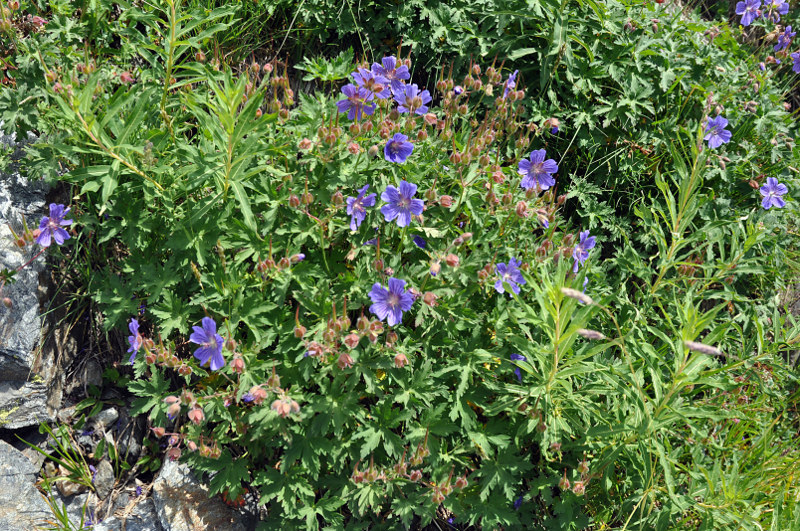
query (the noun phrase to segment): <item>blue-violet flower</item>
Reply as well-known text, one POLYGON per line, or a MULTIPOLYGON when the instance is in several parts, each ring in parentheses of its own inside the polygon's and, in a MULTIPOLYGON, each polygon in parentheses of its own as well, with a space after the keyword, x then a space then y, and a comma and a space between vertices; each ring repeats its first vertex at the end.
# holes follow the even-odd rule
POLYGON ((749 26, 759 15, 759 9, 761 5, 761 0, 745 0, 737 3, 735 7, 735 13, 742 16, 741 23, 744 26, 749 26))
MULTIPOLYGON (((510 359, 513 361, 527 361, 526 357, 520 354, 514 353, 510 354, 510 359)), ((517 377, 519 382, 523 381, 522 380, 521 372, 519 367, 515 367, 514 373, 517 377)))
POLYGON ((210 370, 214 371, 220 369, 226 365, 222 353, 224 340, 217 332, 217 326, 214 320, 209 317, 202 318, 202 327, 194 326, 193 331, 189 338, 190 342, 201 345, 194 353, 194 357, 200 361, 200 365, 203 366, 210 361, 210 370))
POLYGON ((402 321, 403 312, 410 310, 414 302, 414 298, 411 293, 405 290, 406 281, 392 277, 391 276, 388 281, 388 289, 383 288, 379 283, 375 283, 370 291, 369 295, 373 303, 370 307, 370 311, 382 321, 386 319, 389 326, 394 326, 402 321))
POLYGON ((50 203, 49 207, 50 217, 45 216, 41 219, 39 227, 40 232, 35 241, 43 247, 50 247, 52 238, 58 245, 62 245, 66 239, 70 239, 70 235, 63 227, 71 225, 74 222, 63 218, 69 213, 70 209, 61 204, 50 203))
POLYGON ((774 47, 774 51, 780 51, 787 48, 791 43, 797 32, 792 32, 792 26, 787 26, 782 34, 779 35, 777 44, 774 47))
POLYGON ((520 290, 519 285, 524 285, 526 282, 519 269, 521 262, 514 259, 515 258, 510 258, 508 264, 502 263, 496 264, 496 272, 500 278, 496 281, 494 286, 496 291, 499 293, 505 293, 504 282, 510 285, 514 294, 519 294, 520 290))
POLYGON ((135 319, 131 319, 129 325, 129 329, 132 335, 127 337, 130 346, 127 352, 132 353, 129 360, 129 364, 133 364, 135 358, 143 343, 143 339, 139 331, 139 322, 135 319))
POLYGON ((357 197, 347 197, 346 201, 347 205, 346 209, 347 214, 351 215, 350 230, 355 231, 366 218, 366 207, 371 207, 375 205, 376 197, 375 193, 365 196, 365 194, 370 185, 367 184, 359 190, 359 193, 357 197))
POLYGON ((420 115, 427 113, 428 109, 427 103, 431 101, 431 96, 428 90, 422 90, 421 92, 416 84, 402 86, 400 90, 393 90, 395 100, 399 104, 397 110, 402 113, 406 113, 411 112, 420 115))
POLYGON ((413 151, 413 144, 408 141, 408 137, 400 133, 396 133, 387 143, 384 149, 384 156, 386 161, 397 163, 404 163, 413 151))
POLYGON ((347 112, 347 118, 351 120, 356 119, 361 120, 362 113, 368 115, 372 115, 375 109, 375 105, 366 103, 374 99, 374 94, 366 88, 357 86, 352 84, 347 84, 340 90, 346 97, 346 99, 341 100, 336 103, 339 113, 347 112))
POLYGON ((781 197, 788 192, 788 188, 783 184, 779 183, 778 179, 769 176, 766 183, 758 190, 763 197, 762 202, 762 207, 768 211, 771 207, 782 208, 785 206, 785 200, 781 197))
POLYGON ((708 141, 709 148, 715 149, 725 143, 730 142, 732 135, 731 131, 725 129, 729 121, 720 115, 712 119, 708 119, 705 129, 706 136, 703 138, 708 141))
POLYGON ((381 209, 386 221, 392 221, 396 219, 398 227, 405 227, 410 224, 412 215, 419 215, 423 213, 424 203, 421 199, 415 199, 414 196, 417 190, 417 186, 404 180, 400 184, 398 189, 391 185, 387 186, 386 190, 381 194, 381 199, 387 203, 381 209))
POLYGON ((573 272, 577 272, 580 265, 583 265, 589 255, 589 251, 596 246, 596 240, 594 236, 589 236, 589 230, 580 232, 580 236, 579 243, 574 247, 572 255, 575 261, 573 268, 573 272))
POLYGON ((404 84, 403 80, 407 80, 410 79, 410 74, 407 66, 403 65, 397 66, 398 60, 393 56, 383 57, 381 64, 375 63, 371 66, 373 74, 383 76, 391 82, 392 91, 399 91, 404 84))
POLYGON ((546 152, 545 149, 535 150, 530 154, 530 158, 521 160, 518 165, 518 173, 523 177, 519 185, 524 189, 537 187, 541 190, 546 190, 555 185, 555 180, 551 174, 558 172, 558 166, 553 159, 549 159, 545 160, 546 152))

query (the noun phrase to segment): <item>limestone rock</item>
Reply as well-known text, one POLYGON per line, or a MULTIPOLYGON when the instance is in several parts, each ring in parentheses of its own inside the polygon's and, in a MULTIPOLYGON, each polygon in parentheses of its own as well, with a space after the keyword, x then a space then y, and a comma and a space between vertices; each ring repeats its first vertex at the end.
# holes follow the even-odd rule
POLYGON ((208 488, 196 479, 186 465, 166 460, 153 485, 152 493, 159 521, 165 531, 194 531, 210 529, 217 529, 229 531, 245 531, 247 528, 241 515, 226 505, 219 497, 208 498, 208 488))
POLYGON ((34 485, 38 471, 23 454, 0 439, 0 528, 4 531, 30 531, 44 524, 45 520, 53 517, 43 497, 34 485))
POLYGON ((129 516, 113 516, 104 520, 93 527, 93 531, 163 531, 158 518, 153 500, 148 498, 138 503, 129 516))

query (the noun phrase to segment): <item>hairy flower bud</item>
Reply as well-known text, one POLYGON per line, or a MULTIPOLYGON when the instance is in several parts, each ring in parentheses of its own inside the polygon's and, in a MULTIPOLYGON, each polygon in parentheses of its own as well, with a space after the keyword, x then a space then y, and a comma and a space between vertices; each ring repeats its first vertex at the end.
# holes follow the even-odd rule
POLYGON ((13 304, 12 300, 8 297, 3 297, 2 300, 2 304, 7 308, 12 308, 13 304))
POLYGON ((339 369, 344 370, 345 368, 349 368, 353 366, 354 361, 350 355, 345 352, 341 352, 337 360, 337 365, 339 369))
POLYGON ((431 307, 436 307, 437 303, 438 296, 432 292, 426 292, 423 296, 423 302, 427 305, 431 307))
POLYGON ((394 363, 397 369, 398 368, 402 368, 409 363, 409 361, 407 357, 404 353, 399 353, 395 355, 394 359, 394 363))
POLYGON ((359 335, 355 333, 352 333, 345 336, 344 341, 345 345, 349 348, 352 349, 357 347, 359 343, 360 339, 359 335))
POLYGON ((453 203, 453 198, 448 195, 444 195, 439 198, 439 202, 441 206, 445 208, 449 208, 451 207, 453 203))
POLYGON ((449 267, 458 267, 460 260, 458 256, 452 253, 449 253, 445 258, 445 261, 449 267))
POLYGON ((563 477, 561 479, 558 484, 559 488, 564 491, 570 489, 570 481, 567 479, 566 474, 566 470, 565 468, 563 477))
POLYGON ((196 407, 189 411, 188 416, 189 420, 196 425, 200 425, 204 419, 204 414, 202 408, 196 407))
POLYGON ((155 436, 159 438, 164 436, 165 434, 165 428, 161 427, 154 427, 150 429, 153 431, 153 432, 155 436))
POLYGON ((572 490, 575 495, 582 496, 585 492, 585 483, 582 481, 576 481, 573 486, 572 490))
POLYGON ((422 477, 422 472, 419 470, 414 470, 410 472, 409 477, 410 481, 415 482, 419 481, 422 477))
POLYGON ((291 194, 288 200, 289 206, 295 208, 299 206, 300 204, 300 199, 297 195, 293 194, 291 194))
POLYGON ((244 360, 239 356, 237 356, 232 359, 231 364, 231 368, 232 372, 239 374, 243 374, 245 369, 245 365, 244 360))
POLYGON ((439 260, 435 260, 431 262, 430 269, 430 274, 433 276, 437 276, 441 269, 441 265, 439 260))
POLYGON ((455 481, 454 484, 455 488, 460 489, 467 487, 468 483, 468 482, 467 478, 463 476, 459 476, 455 481))
POLYGON ((527 203, 523 201, 519 201, 516 205, 515 211, 518 217, 525 218, 528 216, 528 207, 527 203))

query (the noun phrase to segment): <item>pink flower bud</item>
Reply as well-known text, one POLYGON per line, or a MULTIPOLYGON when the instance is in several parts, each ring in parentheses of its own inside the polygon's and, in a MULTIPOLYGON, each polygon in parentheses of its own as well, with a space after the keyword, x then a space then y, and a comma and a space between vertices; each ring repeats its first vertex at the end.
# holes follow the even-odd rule
POLYGON ((445 208, 449 208, 451 207, 453 202, 453 198, 448 195, 444 195, 439 198, 440 205, 445 208))
POLYGON ((516 206, 515 211, 518 216, 522 218, 526 218, 528 215, 528 207, 527 203, 523 201, 519 201, 516 206))
POLYGON ((126 71, 119 74, 119 78, 122 83, 131 83, 135 82, 133 77, 129 72, 126 71))
POLYGON ((559 482, 558 485, 560 489, 565 491, 569 489, 570 489, 570 482, 567 478, 566 475, 566 471, 565 469, 564 474, 564 475, 559 482))
POLYGON ((463 476, 459 476, 455 481, 454 484, 455 488, 461 489, 465 488, 468 484, 468 482, 467 478, 463 476))
POLYGON ((188 441, 187 444, 187 448, 191 451, 193 452, 197 450, 197 444, 193 441, 188 441))
POLYGON ((412 482, 416 482, 419 481, 422 477, 422 472, 419 470, 414 470, 409 474, 409 478, 412 482))
POLYGON ((249 393, 254 397, 252 402, 256 405, 260 405, 264 402, 267 397, 267 391, 260 386, 258 385, 251 387, 249 393))
POLYGON ((431 263, 430 268, 430 274, 433 276, 437 276, 441 269, 441 265, 439 260, 436 260, 431 263))
POLYGON ((168 407, 167 411, 168 415, 172 417, 175 417, 180 413, 181 407, 180 403, 173 403, 168 407))
POLYGON ((7 308, 12 308, 13 304, 12 300, 8 297, 3 297, 2 300, 2 304, 7 308))
POLYGON ((398 353, 394 358, 394 363, 397 368, 402 368, 406 366, 409 362, 409 361, 406 355, 402 353, 398 353))
POLYGON ((153 431, 153 432, 155 436, 159 438, 164 436, 165 434, 165 428, 161 427, 154 427, 150 429, 153 431))
POLYGON ((202 408, 196 407, 189 411, 188 416, 189 420, 195 424, 200 425, 204 419, 204 414, 202 408))
POLYGON ((298 325, 294 328, 293 333, 295 338, 302 339, 308 330, 302 325, 298 325))
POLYGON ((339 356, 337 361, 337 365, 341 370, 352 367, 354 362, 351 356, 345 352, 342 352, 339 356))
POLYGON ((179 402, 180 400, 179 398, 173 395, 172 395, 165 397, 164 401, 167 405, 171 405, 179 402))
POLYGON ((235 356, 231 362, 231 368, 232 372, 239 374, 243 374, 245 369, 245 365, 244 360, 239 356, 235 356))
POLYGON ((352 349, 357 347, 359 343, 360 339, 359 335, 355 333, 352 333, 345 336, 344 341, 345 345, 349 348, 352 349))
POLYGON ((299 206, 300 204, 300 199, 297 195, 293 194, 291 194, 288 200, 289 206, 295 208, 299 206))
POLYGON ((573 493, 579 496, 582 496, 585 492, 585 485, 583 481, 576 481, 572 489, 573 493))
POLYGON ((460 260, 458 256, 452 253, 451 253, 446 256, 445 261, 449 267, 458 267, 460 262, 460 260))
POLYGON ((436 307, 437 303, 438 296, 432 292, 426 292, 423 296, 423 302, 427 305, 431 307, 436 307))

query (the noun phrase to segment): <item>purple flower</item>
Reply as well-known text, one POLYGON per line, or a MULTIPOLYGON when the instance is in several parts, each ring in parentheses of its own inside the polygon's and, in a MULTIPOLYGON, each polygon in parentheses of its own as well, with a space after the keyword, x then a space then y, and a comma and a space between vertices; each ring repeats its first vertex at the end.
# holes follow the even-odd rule
POLYGON ((372 238, 374 239, 370 239, 363 243, 363 245, 377 246, 377 238, 372 238))
MULTIPOLYGON (((526 357, 520 354, 512 353, 509 358, 513 361, 527 361, 526 357)), ((520 382, 522 381, 521 371, 520 371, 519 367, 516 367, 514 373, 517 377, 520 382)))
MULTIPOLYGON (((787 26, 782 34, 779 35, 777 44, 774 47, 774 51, 780 51, 788 47, 791 43, 797 32, 792 32, 792 26, 787 26)), ((784 4, 788 8, 788 4, 784 4)))
POLYGON ((523 189, 529 189, 537 186, 541 190, 546 190, 555 185, 555 179, 550 175, 559 171, 556 162, 552 159, 545 160, 546 154, 545 149, 532 151, 530 158, 521 160, 518 165, 518 173, 523 176, 520 185, 523 189))
POLYGON ((193 331, 190 337, 190 342, 201 345, 193 354, 200 361, 200 365, 203 366, 210 360, 210 370, 214 371, 223 368, 225 363, 222 353, 223 343, 223 339, 217 332, 217 326, 214 320, 209 317, 202 318, 202 327, 194 326, 193 331))
POLYGON ((496 272, 500 277, 496 282, 494 286, 496 291, 501 294, 505 293, 504 282, 510 285, 514 294, 519 294, 520 290, 519 285, 525 285, 526 281, 519 270, 519 266, 521 265, 521 261, 517 261, 513 258, 510 258, 508 264, 502 263, 496 264, 496 272))
POLYGON ((766 12, 763 16, 774 23, 780 22, 781 15, 786 15, 789 10, 789 4, 784 0, 772 0, 764 5, 766 12))
POLYGON ((462 94, 464 90, 462 86, 458 85, 457 85, 453 88, 453 92, 455 95, 459 95, 462 94))
POLYGON ((793 72, 798 73, 800 73, 800 51, 798 51, 790 54, 791 59, 793 60, 793 64, 792 68, 793 72))
POLYGON ((558 133, 559 132, 559 128, 556 126, 555 126, 550 129, 550 134, 554 135, 558 133))
POLYGON ((758 66, 761 71, 765 71, 765 64, 764 62, 760 62, 758 66))
POLYGON ((372 68, 372 72, 376 75, 382 76, 390 81, 393 91, 400 90, 404 83, 401 81, 410 79, 410 74, 407 66, 403 65, 397 66, 398 60, 393 56, 392 56, 382 58, 382 64, 373 63, 372 68))
POLYGON ((417 186, 404 180, 400 184, 398 189, 391 185, 387 186, 386 190, 381 194, 381 199, 387 203, 381 209, 386 221, 392 221, 396 219, 398 227, 405 227, 410 224, 412 215, 419 215, 423 213, 424 202, 419 199, 413 199, 417 190, 417 186))
POLYGON ((706 125, 705 130, 706 134, 704 139, 707 140, 710 148, 714 149, 720 146, 724 143, 728 143, 731 139, 732 135, 731 131, 724 129, 728 124, 728 120, 720 115, 712 119, 709 119, 706 125))
POLYGON ((519 510, 522 504, 523 500, 523 496, 521 495, 513 502, 513 506, 514 510, 519 510))
POLYGON ((413 151, 413 144, 407 141, 408 137, 400 133, 396 133, 387 143, 384 149, 385 160, 389 162, 404 163, 413 151))
POLYGON ((139 325, 137 319, 131 319, 131 321, 129 324, 129 329, 132 335, 128 337, 128 341, 130 346, 127 352, 132 353, 129 360, 130 364, 133 364, 135 358, 142 345, 143 341, 142 337, 139 332, 139 325))
POLYGON ((346 201, 347 203, 347 214, 351 215, 350 229, 354 232, 366 218, 366 207, 371 207, 375 205, 376 198, 376 194, 371 194, 365 197, 365 194, 370 185, 367 184, 359 190, 359 193, 357 197, 347 197, 346 201))
POLYGON ((242 396, 242 400, 247 403, 251 402, 256 399, 255 398, 255 397, 252 393, 248 392, 242 396))
POLYGON ((339 113, 347 112, 347 118, 351 120, 356 119, 361 119, 362 113, 368 115, 372 115, 375 109, 375 105, 366 103, 374 98, 374 94, 364 87, 358 87, 352 84, 347 84, 340 90, 347 98, 336 103, 339 113))
POLYGON ((778 179, 769 176, 765 185, 764 185, 758 190, 763 197, 762 202, 762 207, 768 211, 771 207, 782 208, 785 206, 785 201, 781 196, 788 192, 788 188, 783 184, 779 183, 778 179))
POLYGON ((402 113, 413 112, 419 115, 425 114, 428 110, 427 104, 432 100, 431 96, 428 90, 419 91, 418 86, 414 84, 402 86, 399 90, 393 90, 394 98, 398 103, 398 111, 402 113))
POLYGON ((421 237, 417 235, 413 237, 413 241, 415 245, 422 249, 425 249, 427 245, 427 242, 421 237))
POLYGON ((392 95, 390 85, 390 81, 384 76, 376 74, 369 69, 359 68, 351 74, 357 85, 366 89, 373 93, 376 98, 381 99, 386 99, 392 95))
POLYGON ((574 248, 572 256, 575 260, 573 268, 573 272, 577 272, 579 265, 583 265, 589 255, 589 250, 595 247, 596 241, 594 236, 589 236, 589 230, 580 232, 580 239, 578 244, 574 248))
POLYGON ((506 82, 502 99, 506 99, 508 92, 516 87, 516 78, 518 74, 518 70, 516 70, 511 74, 510 74, 506 82))
POLYGON ((141 496, 142 492, 142 487, 139 485, 137 485, 135 491, 135 496, 141 496))
POLYGON ((375 283, 370 291, 369 295, 373 302, 369 310, 381 320, 386 319, 390 327, 402 322, 402 313, 411 309, 414 299, 410 292, 405 291, 406 282, 391 276, 388 281, 388 290, 382 287, 379 283, 375 283))
POLYGON ((89 469, 92 474, 91 482, 94 483, 97 470, 93 465, 89 465, 89 469))
POLYGON ((759 8, 761 5, 761 0, 745 0, 737 3, 735 9, 735 13, 742 16, 741 23, 744 26, 749 26, 759 15, 759 8))
POLYGON ((74 221, 63 219, 69 212, 71 208, 65 208, 64 204, 49 204, 50 216, 46 216, 41 219, 39 227, 40 233, 36 239, 36 243, 44 247, 50 247, 52 237, 59 246, 63 244, 65 240, 70 239, 70 235, 62 227, 71 225, 74 221))

